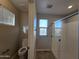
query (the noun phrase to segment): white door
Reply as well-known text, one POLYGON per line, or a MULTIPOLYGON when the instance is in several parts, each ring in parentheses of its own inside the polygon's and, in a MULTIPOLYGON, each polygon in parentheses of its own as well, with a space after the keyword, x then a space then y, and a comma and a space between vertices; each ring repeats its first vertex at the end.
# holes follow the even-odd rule
POLYGON ((56 58, 56 59, 60 59, 61 47, 61 42, 62 38, 61 35, 62 25, 62 21, 60 20, 56 21, 52 26, 52 51, 54 54, 56 58))
POLYGON ((53 22, 52 27, 52 48, 51 46, 52 52, 55 56, 57 59, 57 41, 55 39, 55 24, 53 22))
POLYGON ((57 20, 55 23, 55 38, 57 42, 57 52, 58 58, 56 59, 60 59, 61 54, 61 50, 62 46, 61 48, 62 36, 61 34, 62 30, 62 21, 61 20, 57 20))

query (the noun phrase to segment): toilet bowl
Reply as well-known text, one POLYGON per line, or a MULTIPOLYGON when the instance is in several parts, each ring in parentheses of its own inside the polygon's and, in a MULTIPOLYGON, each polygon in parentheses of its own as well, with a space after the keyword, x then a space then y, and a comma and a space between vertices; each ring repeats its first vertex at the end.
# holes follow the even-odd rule
POLYGON ((19 59, 27 59, 27 55, 28 51, 27 53, 27 47, 23 47, 18 50, 19 59))

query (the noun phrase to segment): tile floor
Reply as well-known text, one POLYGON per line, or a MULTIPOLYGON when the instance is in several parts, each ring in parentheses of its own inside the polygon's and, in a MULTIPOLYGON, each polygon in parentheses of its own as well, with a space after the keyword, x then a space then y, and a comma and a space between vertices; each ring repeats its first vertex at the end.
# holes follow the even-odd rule
POLYGON ((36 59, 55 59, 54 55, 50 52, 46 51, 42 52, 36 52, 36 59))

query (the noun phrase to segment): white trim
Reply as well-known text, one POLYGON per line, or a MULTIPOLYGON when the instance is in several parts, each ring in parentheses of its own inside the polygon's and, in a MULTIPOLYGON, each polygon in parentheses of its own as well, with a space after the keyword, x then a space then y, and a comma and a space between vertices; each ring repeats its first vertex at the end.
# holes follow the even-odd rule
POLYGON ((51 49, 36 49, 36 51, 51 51, 51 49))
POLYGON ((59 59, 58 56, 57 54, 56 56, 56 52, 52 50, 52 54, 54 55, 55 59, 59 59))

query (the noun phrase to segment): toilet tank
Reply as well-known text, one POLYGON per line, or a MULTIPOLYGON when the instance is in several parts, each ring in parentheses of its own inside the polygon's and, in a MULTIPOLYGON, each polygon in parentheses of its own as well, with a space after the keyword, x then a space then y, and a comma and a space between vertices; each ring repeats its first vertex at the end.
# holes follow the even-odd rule
POLYGON ((27 47, 28 43, 27 44, 28 40, 29 39, 23 39, 22 42, 22 47, 27 47))

